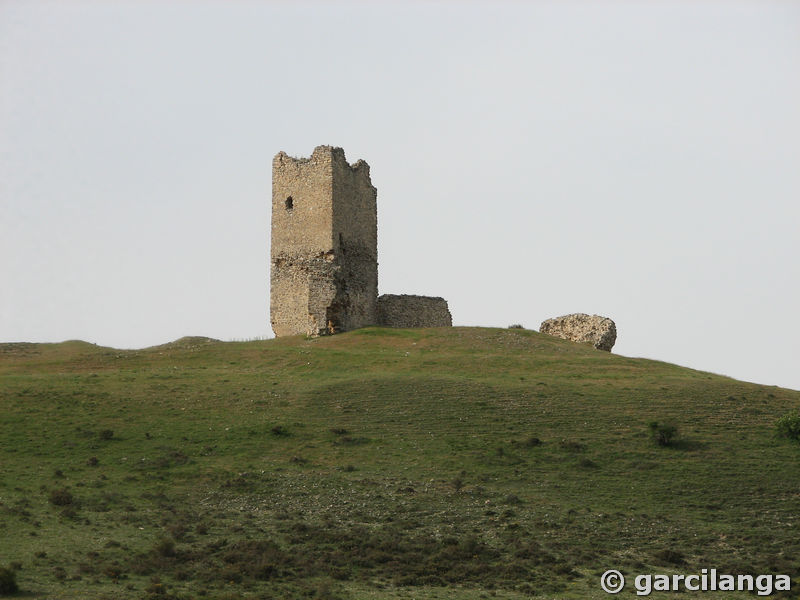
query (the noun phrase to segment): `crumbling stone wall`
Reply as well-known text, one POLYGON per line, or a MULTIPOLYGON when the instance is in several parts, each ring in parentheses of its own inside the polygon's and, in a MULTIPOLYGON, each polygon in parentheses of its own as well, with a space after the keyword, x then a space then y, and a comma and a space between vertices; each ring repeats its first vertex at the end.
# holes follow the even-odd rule
POLYGON ((377 323, 377 191, 371 184, 369 166, 363 160, 349 166, 342 148, 318 146, 309 158, 293 158, 280 151, 273 160, 273 181, 271 238, 270 309, 272 327, 276 336, 303 334, 316 335, 349 330, 377 323))
POLYGON ((440 297, 430 297, 414 295, 399 295, 383 294, 378 299, 378 325, 401 328, 424 327, 439 327, 452 326, 452 318, 446 300, 440 297))
POLYGON ((540 333, 547 334, 564 339, 584 343, 590 343, 595 349, 610 351, 615 342, 617 333, 614 321, 609 318, 596 315, 589 315, 581 313, 576 313, 546 320, 540 325, 540 333))
POLYGON ((272 227, 271 231, 270 310, 272 328, 277 337, 302 334, 313 336, 340 332, 376 324, 398 327, 449 326, 453 323, 445 300, 433 297, 385 295, 378 299, 377 244, 377 191, 371 182, 369 165, 361 160, 349 165, 342 148, 318 146, 309 158, 293 158, 280 151, 273 160, 272 227))
POLYGON ((334 252, 339 258, 340 269, 337 282, 338 292, 335 302, 341 332, 375 324, 377 319, 378 277, 377 246, 377 191, 371 182, 369 165, 362 159, 349 166, 341 149, 336 149, 338 160, 333 161, 333 195, 335 202, 333 216, 334 252))

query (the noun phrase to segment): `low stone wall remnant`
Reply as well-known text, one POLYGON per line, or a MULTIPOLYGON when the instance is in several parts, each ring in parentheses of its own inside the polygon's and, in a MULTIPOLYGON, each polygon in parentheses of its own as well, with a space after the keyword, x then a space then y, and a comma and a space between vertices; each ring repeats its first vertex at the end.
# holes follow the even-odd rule
POLYGON ((412 295, 401 295, 383 294, 378 299, 378 324, 382 326, 401 328, 428 327, 447 327, 452 326, 452 318, 446 300, 440 297, 432 297, 412 295))
POLYGON ((560 338, 582 343, 591 343, 594 348, 610 352, 616 340, 616 325, 612 319, 596 315, 589 315, 581 313, 576 313, 545 320, 540 327, 540 333, 551 335, 560 338))

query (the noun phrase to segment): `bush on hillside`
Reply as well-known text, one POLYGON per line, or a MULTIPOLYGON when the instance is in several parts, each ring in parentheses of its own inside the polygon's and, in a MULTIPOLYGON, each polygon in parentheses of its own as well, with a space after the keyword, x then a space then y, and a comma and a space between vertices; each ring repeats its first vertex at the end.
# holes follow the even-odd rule
POLYGON ((49 502, 56 506, 67 506, 73 504, 74 498, 69 488, 61 488, 57 489, 51 490, 49 496, 49 502))
POLYGON ((776 424, 777 430, 779 435, 790 439, 796 441, 800 442, 800 413, 793 411, 795 412, 788 413, 779 418, 776 424))
POLYGON ((672 445, 677 434, 677 427, 669 424, 662 424, 656 421, 648 423, 648 426, 654 439, 658 445, 664 447, 672 445))
POLYGON ((13 594, 18 591, 18 586, 16 580, 16 573, 11 568, 0 567, 0 595, 13 594))

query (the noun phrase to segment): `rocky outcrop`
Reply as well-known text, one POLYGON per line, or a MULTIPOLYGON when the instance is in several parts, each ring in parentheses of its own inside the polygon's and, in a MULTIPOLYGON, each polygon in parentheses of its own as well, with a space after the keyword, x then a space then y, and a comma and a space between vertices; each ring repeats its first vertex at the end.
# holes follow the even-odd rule
POLYGON ((542 333, 569 340, 582 343, 591 343, 594 348, 610 352, 615 342, 617 333, 614 321, 609 318, 596 315, 589 315, 581 313, 576 313, 545 320, 540 327, 540 333, 542 333))
POLYGON ((452 319, 447 303, 443 298, 412 295, 400 295, 384 294, 378 298, 378 325, 401 328, 428 327, 447 327, 452 326, 452 319))

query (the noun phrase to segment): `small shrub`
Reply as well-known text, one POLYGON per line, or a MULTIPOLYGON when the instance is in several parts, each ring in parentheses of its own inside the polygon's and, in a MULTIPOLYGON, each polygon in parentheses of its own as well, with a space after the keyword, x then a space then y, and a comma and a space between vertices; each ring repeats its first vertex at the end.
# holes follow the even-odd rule
POLYGON ((176 553, 174 540, 167 538, 162 538, 153 546, 152 551, 156 555, 164 557, 173 557, 176 553))
POLYGON ((659 446, 665 447, 671 445, 677 435, 677 429, 675 426, 668 424, 662 424, 656 421, 648 423, 648 426, 654 439, 659 446))
POLYGON ((103 569, 103 574, 113 580, 118 580, 122 575, 123 577, 124 572, 120 565, 113 563, 114 564, 106 565, 103 569))
POLYGON ((778 435, 792 440, 800 442, 800 413, 793 411, 795 412, 788 413, 779 418, 776 424, 778 435))
POLYGON ((187 523, 183 521, 178 521, 180 522, 169 524, 165 528, 172 538, 178 541, 183 541, 189 531, 189 528, 187 523))
POLYGON ((458 492, 463 488, 464 483, 462 479, 457 477, 451 481, 451 484, 455 491, 458 492))
POLYGON ((524 443, 525 446, 530 447, 534 447, 538 446, 542 444, 541 440, 537 437, 531 437, 527 438, 524 443))
POLYGON ((100 440, 102 440, 107 441, 112 439, 114 435, 114 431, 109 429, 105 429, 105 430, 100 431, 98 435, 100 440))
POLYGON ((150 581, 150 584, 145 588, 145 592, 149 595, 146 597, 158 597, 167 595, 168 588, 157 576, 153 576, 150 581))
POLYGON ((74 506, 70 505, 64 508, 60 513, 60 516, 66 519, 73 519, 73 520, 78 518, 78 513, 74 506))
POLYGON ((655 553, 654 558, 662 564, 667 565, 681 565, 686 563, 683 555, 680 551, 669 549, 665 549, 655 553))
POLYGON ((12 594, 18 592, 19 589, 16 580, 16 573, 11 568, 0 567, 0 594, 12 594))
POLYGON ((97 467, 99 463, 99 459, 95 456, 91 456, 87 461, 87 465, 93 467, 97 467))
POLYGON ((315 589, 313 598, 319 600, 338 600, 340 597, 336 594, 331 580, 326 579, 318 583, 315 589))
POLYGON ((345 435, 349 433, 348 429, 342 428, 332 428, 331 427, 330 432, 336 435, 345 435))
POLYGON ((572 452, 582 452, 586 450, 586 445, 579 442, 567 440, 561 440, 559 443, 560 448, 567 451, 572 452))
POLYGON ((366 444, 370 441, 368 437, 355 437, 344 435, 336 439, 333 443, 337 445, 348 445, 350 446, 366 444))
POLYGON ((52 489, 49 495, 49 502, 56 506, 67 506, 73 504, 74 498, 69 488, 52 489))
POLYGON ((507 327, 510 329, 524 329, 523 325, 521 324, 512 324, 507 327))
POLYGON ((281 437, 288 436, 289 432, 287 428, 282 425, 275 425, 270 430, 272 435, 281 437))

